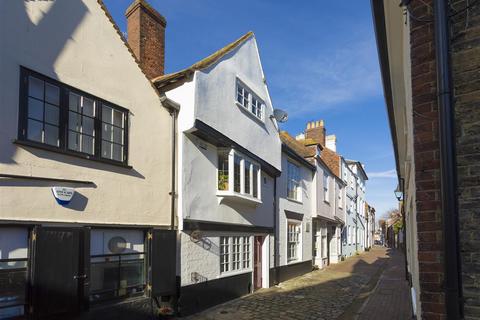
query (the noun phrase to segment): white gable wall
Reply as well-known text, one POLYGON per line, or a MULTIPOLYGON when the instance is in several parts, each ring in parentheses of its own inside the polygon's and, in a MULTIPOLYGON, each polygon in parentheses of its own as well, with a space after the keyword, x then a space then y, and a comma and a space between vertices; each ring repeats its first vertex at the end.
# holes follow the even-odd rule
POLYGON ((281 169, 281 144, 276 124, 270 117, 274 113, 264 80, 255 39, 252 37, 223 58, 210 68, 196 72, 195 117, 204 122, 248 150, 261 158, 279 170, 281 169), (265 104, 265 116, 264 122, 258 120, 255 116, 236 104, 236 81, 237 77, 249 87, 265 104))
POLYGON ((21 180, 9 181, 11 187, 0 187, 0 219, 59 221, 87 223, 99 223, 165 225, 170 223, 170 199, 169 195, 171 163, 171 120, 167 111, 162 107, 158 96, 145 77, 96 0, 72 1, 0 1, 0 111, 0 173, 92 181, 96 184, 96 188, 73 184, 77 191, 69 207, 63 207, 57 204, 50 189, 52 185, 63 185, 67 184, 21 180), (17 136, 19 101, 19 78, 20 66, 25 66, 47 76, 130 110, 129 149, 129 163, 133 168, 129 169, 34 148, 21 146, 11 143, 17 136))

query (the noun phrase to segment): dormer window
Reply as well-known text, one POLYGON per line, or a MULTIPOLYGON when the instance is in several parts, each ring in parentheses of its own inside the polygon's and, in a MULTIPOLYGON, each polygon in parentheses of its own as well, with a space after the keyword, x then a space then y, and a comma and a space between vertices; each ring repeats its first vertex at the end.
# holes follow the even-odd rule
POLYGON ((261 177, 261 173, 260 166, 252 160, 244 156, 233 149, 219 149, 218 154, 218 167, 217 174, 218 194, 222 196, 233 195, 237 195, 248 198, 259 200, 261 199, 260 185, 261 177))
POLYGON ((237 79, 236 88, 237 86, 236 95, 236 103, 240 106, 247 110, 257 118, 263 121, 264 107, 264 103, 259 99, 257 95, 245 85, 237 79))

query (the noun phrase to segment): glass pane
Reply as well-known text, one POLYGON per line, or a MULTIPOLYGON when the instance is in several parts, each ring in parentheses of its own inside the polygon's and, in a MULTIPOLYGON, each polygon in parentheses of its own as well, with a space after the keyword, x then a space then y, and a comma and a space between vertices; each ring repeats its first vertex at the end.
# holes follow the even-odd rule
POLYGON ((251 163, 247 161, 245 161, 244 164, 244 192, 248 194, 250 194, 250 171, 251 163))
POLYGON ((69 109, 75 111, 79 112, 80 102, 80 96, 74 93, 70 92, 69 95, 69 109))
POLYGON ((92 258, 90 275, 91 279, 90 284, 90 289, 92 293, 100 291, 109 290, 113 290, 117 289, 118 285, 119 269, 118 270, 119 263, 117 257, 110 257, 106 258, 92 258), (94 260, 103 260, 103 262, 98 262, 94 260))
POLYGON ((69 112, 69 124, 68 126, 70 130, 73 130, 79 132, 81 127, 81 116, 78 114, 74 112, 69 112))
POLYGON ((229 190, 229 181, 228 162, 229 156, 227 152, 219 152, 218 159, 218 190, 229 190))
POLYGON ((45 127, 45 141, 43 141, 47 144, 55 146, 59 146, 58 133, 58 127, 46 124, 45 127))
POLYGON ((27 138, 34 141, 42 142, 42 134, 43 124, 40 122, 33 120, 28 120, 28 124, 27 133, 28 133, 27 138))
POLYGON ((124 128, 123 127, 123 112, 117 111, 118 110, 114 110, 113 113, 114 117, 113 118, 113 124, 116 126, 124 128))
POLYGON ((43 121, 43 102, 29 97, 28 102, 28 117, 42 121, 43 121))
POLYGON ((236 192, 240 192, 240 171, 241 173, 240 166, 241 159, 239 156, 235 155, 234 158, 234 191, 236 192))
POLYGON ((117 128, 118 127, 113 127, 113 142, 117 143, 118 144, 123 144, 123 129, 117 128))
POLYGON ((38 98, 39 99, 43 100, 44 98, 44 81, 38 79, 31 76, 29 76, 29 93, 28 91, 29 96, 38 98))
POLYGON ((94 101, 91 99, 84 97, 83 98, 82 112, 85 116, 86 115, 93 117, 94 115, 94 101))
POLYGON ((102 157, 109 159, 113 158, 112 157, 112 143, 106 141, 102 141, 102 147, 101 154, 102 152, 102 157))
POLYGON ((102 107, 102 121, 108 123, 112 123, 112 108, 108 107, 104 105, 102 107))
POLYGON ((75 151, 80 151, 80 134, 77 133, 72 131, 69 131, 68 140, 68 148, 75 151))
POLYGON ((102 137, 104 140, 111 141, 113 140, 113 126, 108 124, 106 124, 104 123, 102 127, 103 127, 102 137))
POLYGON ((21 262, 26 266, 21 266, 15 269, 3 269, 0 267, 0 286, 0 308, 13 305, 26 303, 25 302, 26 283, 27 275, 26 262, 21 262))
POLYGON ((123 260, 122 256, 122 263, 120 273, 121 273, 120 278, 120 288, 124 288, 128 286, 143 285, 145 281, 144 278, 144 259, 138 260, 123 260))
POLYGON ((113 148, 112 159, 115 160, 119 161, 123 161, 123 146, 115 144, 114 143, 113 148))
POLYGON ((45 122, 56 125, 58 126, 59 120, 59 108, 53 105, 45 103, 45 122))
POLYGON ((93 155, 94 153, 94 138, 90 136, 84 135, 82 135, 82 152, 87 153, 93 155))
POLYGON ((49 83, 45 83, 45 101, 47 102, 58 106, 60 98, 59 99, 60 93, 60 91, 58 87, 50 84, 49 83))
POLYGON ((82 133, 88 134, 89 135, 94 136, 94 120, 95 119, 84 116, 82 118, 82 133))
POLYGON ((254 197, 258 197, 258 174, 259 170, 258 166, 255 166, 254 164, 253 169, 252 183, 253 189, 253 195, 254 197))

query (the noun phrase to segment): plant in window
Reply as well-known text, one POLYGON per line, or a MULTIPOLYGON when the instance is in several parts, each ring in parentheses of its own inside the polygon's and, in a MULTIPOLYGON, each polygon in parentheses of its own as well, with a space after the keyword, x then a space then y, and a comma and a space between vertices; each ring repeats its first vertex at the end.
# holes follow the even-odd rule
POLYGON ((223 191, 228 190, 229 190, 229 179, 228 172, 226 173, 219 171, 218 176, 218 189, 223 191))

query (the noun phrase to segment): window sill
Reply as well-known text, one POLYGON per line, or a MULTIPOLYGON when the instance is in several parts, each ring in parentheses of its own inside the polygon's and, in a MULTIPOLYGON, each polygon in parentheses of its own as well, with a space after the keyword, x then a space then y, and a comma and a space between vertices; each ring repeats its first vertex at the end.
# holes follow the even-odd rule
POLYGON ((289 198, 287 197, 286 199, 291 202, 303 205, 303 202, 295 199, 289 198))
POLYGON ((66 151, 53 146, 46 145, 26 140, 21 140, 15 139, 12 143, 19 145, 44 150, 53 152, 58 154, 62 154, 68 156, 72 156, 78 158, 112 165, 129 169, 132 169, 133 167, 127 164, 119 162, 106 159, 102 159, 96 158, 83 154, 72 151, 66 151))
POLYGON ((244 112, 248 114, 248 116, 252 118, 260 124, 260 125, 265 126, 265 124, 264 120, 259 118, 255 115, 248 109, 246 108, 241 104, 237 101, 235 101, 235 104, 244 112))
POLYGON ((252 272, 252 269, 250 268, 246 269, 245 269, 233 271, 229 271, 220 273, 218 277, 217 275, 217 279, 221 278, 225 278, 229 277, 243 274, 252 272))
POLYGON ((256 206, 263 203, 261 200, 252 196, 240 194, 238 193, 233 193, 229 191, 217 191, 217 197, 221 198, 220 199, 220 203, 223 200, 229 200, 233 202, 237 202, 241 203, 250 204, 256 206))

